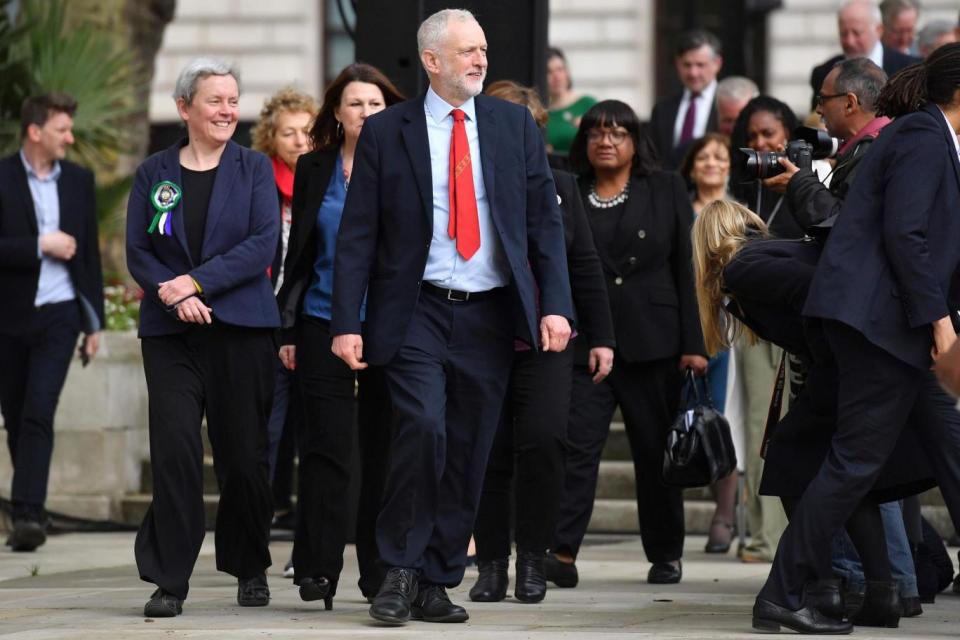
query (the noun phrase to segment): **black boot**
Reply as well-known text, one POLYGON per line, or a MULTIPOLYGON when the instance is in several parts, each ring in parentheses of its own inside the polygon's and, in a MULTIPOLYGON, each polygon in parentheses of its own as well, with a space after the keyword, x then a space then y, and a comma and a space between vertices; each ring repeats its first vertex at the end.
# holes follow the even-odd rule
POLYGON ((577 586, 579 578, 577 568, 574 562, 568 563, 564 562, 558 559, 554 553, 550 552, 545 557, 544 564, 545 574, 548 580, 552 582, 557 586, 563 588, 573 588, 577 586))
POLYGON ((901 614, 901 605, 898 590, 898 584, 894 581, 871 581, 867 580, 862 608, 850 619, 855 626, 867 626, 897 628, 901 614))
POLYGON ((841 583, 839 579, 825 579, 807 583, 804 588, 804 606, 815 608, 826 616, 838 620, 843 620, 846 615, 845 605, 840 589, 841 583))
POLYGON ((490 561, 478 561, 479 576, 474 586, 470 589, 469 594, 470 599, 475 602, 499 602, 505 598, 508 586, 508 558, 500 558, 490 561))
POLYGON ((521 602, 535 603, 544 600, 547 588, 544 567, 544 559, 546 554, 542 552, 518 550, 516 565, 516 574, 515 597, 521 602))

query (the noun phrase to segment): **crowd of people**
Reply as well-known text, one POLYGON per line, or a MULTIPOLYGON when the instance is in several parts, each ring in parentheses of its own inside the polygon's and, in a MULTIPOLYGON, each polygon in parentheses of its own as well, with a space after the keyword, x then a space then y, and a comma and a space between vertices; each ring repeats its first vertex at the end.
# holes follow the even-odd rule
MULTIPOLYGON (((424 96, 408 99, 374 66, 352 63, 328 86, 321 102, 287 87, 265 102, 250 150, 231 141, 239 118, 240 71, 217 58, 194 59, 181 70, 173 95, 187 136, 139 166, 127 210, 127 262, 144 293, 139 328, 148 393, 153 500, 134 545, 140 577, 156 586, 143 611, 148 618, 180 615, 204 534, 201 422, 206 419, 220 493, 215 535, 217 568, 237 578, 240 606, 267 606, 270 522, 294 521, 294 550, 285 569, 303 600, 334 606, 348 536, 351 472, 359 467, 361 488, 354 533, 362 593, 380 623, 464 622, 470 615, 445 592, 463 581, 472 537, 479 571, 468 597, 480 603, 505 600, 514 543, 516 600, 543 601, 549 583, 572 589, 578 582, 577 556, 590 522, 602 453, 615 411, 620 409, 633 458, 639 526, 651 584, 680 583, 685 532, 682 491, 661 479, 667 430, 681 406, 684 374, 698 375, 717 408, 740 426, 749 540, 736 551, 741 561, 773 563, 752 615, 757 630, 848 634, 854 625, 893 626, 921 611, 954 577, 943 543, 921 518, 917 493, 939 484, 954 524, 960 526, 960 416, 933 371, 953 393, 960 391, 960 351, 955 347, 956 209, 960 204, 960 49, 954 28, 931 22, 915 36, 920 8, 914 0, 848 0, 837 13, 841 54, 812 69, 813 113, 837 147, 814 160, 783 151, 803 139, 793 110, 745 77, 725 77, 720 40, 703 29, 681 35, 674 57, 682 90, 657 102, 646 123, 626 102, 577 94, 562 50, 548 50, 546 105, 535 90, 507 80, 484 87, 488 51, 482 28, 467 10, 442 10, 421 24, 416 42, 430 85, 424 96), (789 401, 771 408, 771 390, 789 378, 789 401), (294 447, 298 460, 295 517, 289 500, 294 447)), ((52 410, 81 330, 83 358, 93 357, 104 318, 90 175, 63 159, 76 106, 67 96, 47 95, 26 101, 21 152, 0 164, 0 207, 0 280, 13 294, 0 335, 1 353, 17 355, 0 374, 0 398, 14 467, 12 549, 32 552, 45 538, 44 492, 52 442, 52 410), (59 211, 58 197, 92 205, 59 211)), ((734 538, 738 475, 733 473, 711 485, 716 504, 705 552, 728 553, 734 538)))

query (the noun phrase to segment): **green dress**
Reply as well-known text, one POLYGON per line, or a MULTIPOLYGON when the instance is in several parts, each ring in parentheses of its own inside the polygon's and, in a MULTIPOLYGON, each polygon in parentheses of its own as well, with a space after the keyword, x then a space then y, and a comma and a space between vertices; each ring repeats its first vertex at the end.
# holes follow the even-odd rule
POLYGON ((586 111, 598 101, 591 96, 585 95, 563 109, 549 110, 549 118, 547 124, 547 142, 552 148, 553 152, 562 155, 568 154, 574 138, 578 129, 579 121, 586 111))

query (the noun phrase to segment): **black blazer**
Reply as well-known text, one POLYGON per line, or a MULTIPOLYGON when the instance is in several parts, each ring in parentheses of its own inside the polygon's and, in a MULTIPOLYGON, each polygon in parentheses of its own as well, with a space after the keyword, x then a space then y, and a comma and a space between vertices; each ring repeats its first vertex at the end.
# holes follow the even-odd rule
MULTIPOLYGON (((38 255, 38 228, 34 206, 22 160, 18 152, 0 161, 0 289, 3 293, 3 303, 0 307, 0 332, 10 334, 20 333, 34 322, 36 292, 39 280, 41 261, 38 255)), ((81 310, 83 332, 91 334, 105 327, 102 268, 99 249, 95 203, 94 177, 92 172, 70 162, 60 160, 61 174, 57 184, 60 206, 60 230, 74 237, 77 244, 76 254, 67 264, 81 310)))
POLYGON ((872 343, 905 362, 926 372, 931 364, 932 323, 957 309, 957 299, 953 299, 960 261, 960 164, 955 147, 955 136, 937 105, 929 104, 916 113, 902 116, 886 127, 861 162, 855 179, 829 236, 812 282, 804 313, 808 316, 837 320, 861 332, 872 343))
MULTIPOLYGON (((883 45, 883 61, 882 68, 889 78, 905 67, 921 62, 921 58, 915 57, 883 45)), ((831 58, 824 63, 815 67, 811 72, 810 85, 813 91, 812 108, 816 108, 815 97, 820 91, 824 79, 836 63, 843 60, 845 56, 841 54, 831 58)))
POLYGON ((598 256, 578 185, 574 175, 564 171, 553 170, 558 199, 563 216, 564 233, 570 281, 576 315, 578 335, 574 342, 576 363, 586 363, 591 347, 615 347, 614 329, 601 261, 598 256))
POLYGON ((293 344, 295 336, 293 330, 301 313, 304 296, 311 283, 318 248, 316 227, 317 213, 330 183, 339 149, 313 151, 302 155, 298 160, 295 174, 292 201, 292 221, 286 258, 284 262, 284 282, 277 297, 281 315, 281 344, 293 344))
MULTIPOLYGON (((693 214, 683 179, 675 173, 658 171, 648 176, 631 178, 630 195, 617 229, 617 243, 613 246, 597 246, 603 265, 614 325, 618 356, 629 362, 643 362, 691 354, 706 355, 699 319, 692 270, 690 232, 693 214)), ((586 195, 590 186, 590 180, 581 179, 581 189, 586 195)), ((599 244, 604 240, 594 237, 599 244)))
MULTIPOLYGON (((648 129, 648 133, 657 149, 663 168, 672 170, 677 168, 681 163, 690 143, 674 147, 673 140, 674 128, 683 95, 683 90, 675 95, 662 99, 656 103, 652 111, 648 129)), ((717 130, 718 124, 718 116, 715 101, 713 102, 708 119, 706 132, 713 132, 717 130)))

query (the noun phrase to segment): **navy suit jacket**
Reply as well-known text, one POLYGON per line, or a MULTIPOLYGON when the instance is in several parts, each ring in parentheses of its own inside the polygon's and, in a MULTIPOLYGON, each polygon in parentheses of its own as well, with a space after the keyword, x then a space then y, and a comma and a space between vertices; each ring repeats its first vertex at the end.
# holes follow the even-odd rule
POLYGON ((172 212, 172 236, 146 232, 156 211, 149 201, 153 186, 165 179, 182 186, 179 152, 186 139, 147 158, 138 168, 127 211, 127 262, 129 271, 145 292, 141 307, 139 336, 143 337, 174 334, 184 331, 190 326, 166 310, 157 293, 159 283, 187 273, 202 286, 204 299, 217 320, 238 326, 271 328, 279 326, 279 313, 267 271, 275 255, 280 225, 279 207, 271 164, 268 157, 229 141, 222 155, 211 195, 203 240, 201 264, 193 264, 188 248, 183 220, 183 200, 172 212))
POLYGON ((953 141, 954 136, 938 107, 930 103, 917 112, 900 117, 886 127, 863 160, 819 261, 804 311, 805 315, 841 321, 861 332, 871 342, 905 362, 922 370, 930 369, 932 338, 931 323, 950 314, 957 306, 952 296, 960 258, 960 165, 953 141))
MULTIPOLYGON (((402 343, 418 299, 433 232, 433 206, 430 156, 423 97, 393 106, 365 120, 359 141, 337 242, 331 329, 332 335, 361 334, 359 311, 364 292, 368 291, 364 341, 364 358, 374 365, 387 363, 402 343)), ((511 285, 518 303, 519 337, 533 345, 539 345, 539 314, 574 317, 567 266, 561 211, 541 135, 527 108, 480 94, 475 99, 482 170, 491 214, 511 270, 511 285), (539 310, 535 279, 539 287, 539 310)))
MULTIPOLYGON (((38 229, 35 209, 26 173, 20 156, 17 152, 0 161, 0 289, 3 293, 3 303, 0 307, 0 333, 16 334, 31 326, 34 321, 36 295, 42 262, 38 255, 38 229)), ((67 266, 80 305, 83 332, 90 333, 104 329, 103 281, 98 240, 93 173, 68 161, 60 161, 61 173, 57 185, 60 207, 60 230, 75 237, 77 250, 67 266)))

